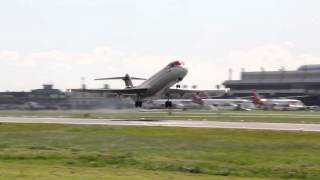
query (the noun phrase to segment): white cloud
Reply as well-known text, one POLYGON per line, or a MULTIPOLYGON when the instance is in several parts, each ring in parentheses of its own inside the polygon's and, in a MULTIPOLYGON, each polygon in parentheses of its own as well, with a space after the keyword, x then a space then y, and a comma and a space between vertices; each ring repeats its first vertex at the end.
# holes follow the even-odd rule
MULTIPOLYGON (((109 76, 117 76, 129 73, 134 76, 148 77, 159 70, 169 62, 178 59, 169 55, 152 55, 136 53, 130 53, 116 50, 110 47, 98 47, 90 51, 84 52, 69 52, 57 50, 38 52, 33 52, 28 54, 22 55, 18 52, 12 51, 0 51, 0 70, 2 74, 0 78, 2 85, 0 90, 27 90, 37 88, 43 83, 53 82, 59 88, 64 89, 80 87, 81 79, 82 76, 86 77, 86 81, 90 88, 102 87, 103 82, 99 82, 92 80, 95 78, 109 76)), ((228 78, 228 69, 232 67, 234 79, 238 77, 242 67, 247 71, 259 71, 261 66, 268 70, 277 70, 284 66, 288 70, 292 70, 303 64, 312 64, 320 62, 320 57, 312 54, 302 53, 298 53, 292 48, 296 46, 287 42, 282 44, 267 44, 254 48, 231 51, 220 57, 216 57, 210 53, 206 54, 207 59, 200 59, 196 56, 187 56, 183 58, 189 69, 189 73, 184 83, 190 85, 196 84, 203 89, 213 88, 228 78)), ((113 87, 123 87, 122 82, 108 82, 113 87)))
POLYGON ((311 64, 318 63, 318 57, 310 54, 303 54, 305 53, 300 54, 286 45, 286 44, 282 45, 272 44, 269 44, 247 50, 230 52, 229 54, 221 58, 222 62, 230 67, 240 70, 240 68, 244 68, 248 71, 259 71, 262 66, 266 70, 278 70, 283 67, 288 70, 294 70, 300 66, 304 64, 311 64))
POLYGON ((8 51, 0 51, 0 61, 15 60, 19 58, 20 56, 20 54, 18 52, 14 51, 10 51, 6 50, 8 51))
POLYGON ((269 69, 273 69, 278 68, 285 65, 290 65, 289 62, 294 61, 295 61, 296 58, 293 53, 289 49, 284 46, 271 44, 267 44, 262 46, 246 50, 238 51, 234 51, 229 53, 225 56, 219 60, 225 64, 227 63, 230 67, 237 68, 244 68, 248 70, 254 70, 261 69, 258 67, 263 67, 269 69))
POLYGON ((317 56, 310 54, 301 54, 299 57, 304 64, 320 64, 320 57, 318 56, 317 56))
POLYGON ((214 88, 216 84, 219 84, 228 79, 228 71, 230 67, 233 71, 232 79, 239 79, 242 68, 246 71, 258 71, 262 68, 269 71, 275 71, 280 69, 283 67, 287 70, 295 70, 300 66, 306 64, 315 64, 319 63, 320 57, 315 55, 303 53, 298 53, 294 44, 286 42, 282 44, 266 44, 258 47, 246 49, 238 50, 231 51, 220 57, 210 57, 206 60, 198 61, 195 59, 191 59, 189 63, 190 67, 190 73, 188 79, 189 83, 195 83, 199 84, 199 87, 208 88, 214 88))
MULTIPOLYGON (((55 50, 40 52, 35 52, 22 56, 18 56, 19 53, 14 51, 0 51, 1 62, 0 71, 9 76, 4 76, 0 77, 2 82, 1 90, 27 90, 40 87, 41 84, 51 82, 55 83, 58 88, 67 89, 80 87, 81 77, 84 76, 89 87, 102 87, 103 82, 93 81, 94 78, 108 76, 120 76, 129 73, 135 76, 140 76, 147 77, 166 64, 170 61, 169 57, 157 56, 147 56, 117 51, 109 47, 99 47, 87 52, 68 52, 55 50)), ((113 87, 122 87, 122 82, 107 82, 113 87)))

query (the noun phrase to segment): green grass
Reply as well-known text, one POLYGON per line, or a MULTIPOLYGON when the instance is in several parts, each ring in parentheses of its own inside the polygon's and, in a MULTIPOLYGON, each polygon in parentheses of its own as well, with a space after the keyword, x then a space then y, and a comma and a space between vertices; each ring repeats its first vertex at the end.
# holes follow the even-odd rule
POLYGON ((263 122, 286 123, 320 123, 320 112, 292 111, 293 112, 287 111, 286 112, 280 111, 254 111, 250 112, 236 111, 218 111, 220 112, 212 111, 187 111, 173 112, 171 116, 166 111, 161 112, 157 111, 152 112, 148 111, 143 112, 135 110, 123 110, 119 111, 54 111, 0 111, 0 116, 17 116, 40 117, 53 117, 51 116, 60 117, 83 118, 101 118, 124 119, 142 119, 155 120, 159 119, 190 120, 212 120, 216 121, 255 122, 263 122))
MULTIPOLYGON (((193 179, 202 180, 228 180, 231 178, 235 180, 246 180, 246 178, 235 177, 213 176, 198 174, 185 173, 166 171, 153 171, 136 169, 128 168, 118 168, 102 167, 98 168, 94 167, 79 167, 75 166, 43 165, 10 163, 0 163, 0 179, 5 180, 3 179, 13 180, 11 179, 32 180, 50 180, 63 179, 74 180, 81 179, 85 180, 89 179, 96 180, 108 179, 117 180, 159 180, 167 179, 174 180, 195 180, 193 179)), ((254 178, 251 180, 266 180, 261 178, 254 178)))
POLYGON ((0 124, 0 179, 53 179, 57 178, 74 179, 125 179, 129 177, 133 179, 237 179, 305 179, 316 180, 320 179, 320 133, 306 132, 289 132, 267 131, 219 129, 176 128, 156 127, 136 127, 61 125, 31 124, 4 124, 0 124))

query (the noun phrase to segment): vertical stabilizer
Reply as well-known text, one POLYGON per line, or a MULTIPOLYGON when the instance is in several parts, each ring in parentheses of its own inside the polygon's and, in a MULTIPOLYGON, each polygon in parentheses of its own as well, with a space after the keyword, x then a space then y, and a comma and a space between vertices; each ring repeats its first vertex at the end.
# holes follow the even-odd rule
POLYGON ((257 90, 253 90, 253 99, 252 100, 254 104, 259 105, 263 105, 263 104, 262 100, 260 96, 256 91, 257 90))
POLYGON ((200 105, 203 105, 204 103, 203 99, 199 96, 197 95, 193 95, 192 98, 192 102, 200 105))

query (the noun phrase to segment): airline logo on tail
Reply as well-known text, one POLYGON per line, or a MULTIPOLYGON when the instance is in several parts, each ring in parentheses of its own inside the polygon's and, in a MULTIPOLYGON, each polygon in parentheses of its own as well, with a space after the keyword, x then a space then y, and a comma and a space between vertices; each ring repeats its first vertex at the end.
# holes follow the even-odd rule
POLYGON ((261 98, 257 92, 256 91, 255 89, 253 92, 253 100, 252 98, 253 103, 259 105, 263 105, 264 104, 261 99, 261 98))
POLYGON ((192 98, 192 102, 200 105, 203 105, 204 103, 203 99, 199 96, 197 95, 193 95, 192 98))

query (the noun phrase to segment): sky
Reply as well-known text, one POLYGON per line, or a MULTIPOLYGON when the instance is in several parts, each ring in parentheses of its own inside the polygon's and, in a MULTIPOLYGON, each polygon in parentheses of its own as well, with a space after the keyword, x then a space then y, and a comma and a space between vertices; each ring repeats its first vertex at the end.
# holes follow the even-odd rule
MULTIPOLYGON (((102 88, 104 83, 108 83, 112 89, 124 87, 123 82, 111 81, 106 82, 94 81, 94 78, 114 76, 121 76, 127 74, 147 78, 162 68, 170 62, 176 60, 183 60, 190 71, 182 83, 190 86, 196 84, 199 89, 213 89, 229 78, 228 71, 232 69, 232 79, 239 79, 241 71, 260 71, 261 67, 267 70, 278 70, 282 68, 292 71, 305 64, 320 64, 320 10, 320 1, 313 0, 214 0, 62 0, 0 0, 0 91, 28 91, 32 89, 41 88, 42 84, 52 83, 57 88, 62 89, 79 88, 83 77, 88 88, 102 88)), ((135 81, 136 86, 141 82, 135 81)))

